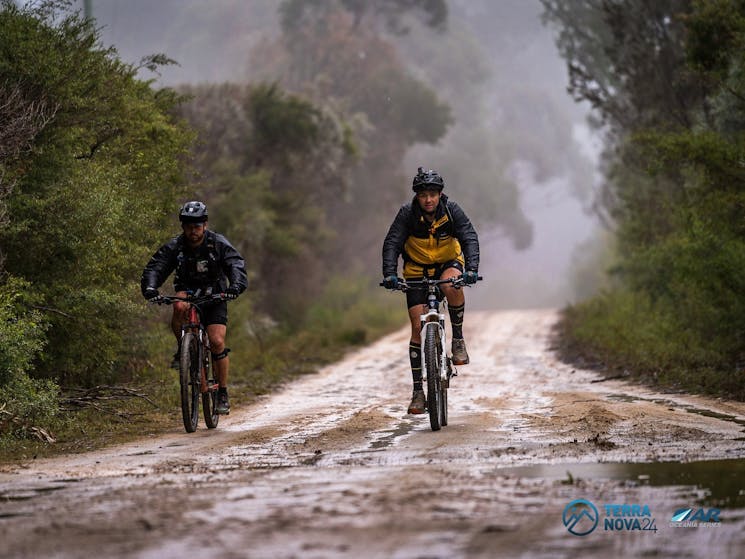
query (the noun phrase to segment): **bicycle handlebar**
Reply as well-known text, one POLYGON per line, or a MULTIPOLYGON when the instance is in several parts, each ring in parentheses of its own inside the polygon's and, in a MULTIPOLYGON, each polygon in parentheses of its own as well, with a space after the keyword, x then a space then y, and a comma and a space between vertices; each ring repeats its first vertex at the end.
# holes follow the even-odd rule
MULTIPOLYGON (((431 286, 449 283, 453 285, 453 287, 471 286, 474 284, 466 284, 462 275, 460 276, 442 279, 433 279, 425 278, 421 280, 406 280, 403 278, 398 278, 398 283, 394 290, 399 290, 404 292, 410 289, 427 289, 431 286)), ((477 281, 483 280, 483 276, 477 276, 477 281)), ((385 287, 384 283, 380 282, 378 286, 385 287)))
POLYGON ((208 302, 223 300, 229 300, 226 293, 217 293, 219 294, 202 295, 198 296, 188 295, 184 297, 173 295, 159 295, 147 301, 152 304, 156 304, 160 305, 164 304, 168 305, 173 304, 174 301, 179 301, 188 302, 197 305, 208 302))

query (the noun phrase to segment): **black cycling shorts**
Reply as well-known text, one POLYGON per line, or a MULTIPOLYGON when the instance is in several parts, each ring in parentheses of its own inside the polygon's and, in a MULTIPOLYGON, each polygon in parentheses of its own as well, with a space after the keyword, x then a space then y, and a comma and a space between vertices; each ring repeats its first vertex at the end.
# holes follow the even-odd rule
MULTIPOLYGON (((440 278, 445 270, 449 268, 455 268, 462 274, 464 270, 463 264, 457 260, 453 260, 445 263, 426 268, 425 272, 428 278, 440 278)), ((422 289, 414 289, 406 291, 407 307, 410 308, 419 305, 427 304, 427 298, 428 294, 426 290, 422 289)), ((437 300, 441 301, 443 297, 440 290, 437 300)), ((417 278, 405 278, 408 280, 421 280, 423 277, 417 278)))
POLYGON ((219 324, 226 325, 228 317, 227 308, 227 301, 215 301, 200 305, 202 323, 206 326, 213 324, 219 324))

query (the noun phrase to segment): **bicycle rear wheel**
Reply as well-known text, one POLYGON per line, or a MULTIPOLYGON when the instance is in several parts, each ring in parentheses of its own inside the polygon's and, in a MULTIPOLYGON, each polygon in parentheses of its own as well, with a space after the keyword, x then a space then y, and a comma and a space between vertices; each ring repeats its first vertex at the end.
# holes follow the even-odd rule
POLYGON ((440 356, 441 352, 440 333, 439 328, 437 324, 432 324, 427 327, 425 338, 424 357, 426 366, 427 378, 427 407, 430 420, 430 424, 433 431, 440 430, 442 424, 441 417, 442 413, 440 377, 440 356))
POLYGON ((192 332, 186 332, 182 337, 180 351, 180 390, 182 414, 185 430, 190 433, 195 431, 198 423, 200 386, 199 379, 200 369, 198 340, 192 332))

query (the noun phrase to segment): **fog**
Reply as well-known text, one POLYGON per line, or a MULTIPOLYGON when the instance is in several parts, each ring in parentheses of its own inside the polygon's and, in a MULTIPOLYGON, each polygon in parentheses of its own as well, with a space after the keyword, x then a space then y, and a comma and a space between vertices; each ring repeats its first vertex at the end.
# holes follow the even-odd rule
MULTIPOLYGON (((464 140, 475 126, 484 126, 497 146, 509 140, 509 149, 492 152, 505 181, 512 183, 520 195, 519 207, 531 225, 531 244, 521 251, 503 223, 480 224, 483 285, 469 293, 469 307, 518 307, 561 306, 578 298, 572 268, 579 246, 598 235, 598 222, 588 210, 597 178, 598 143, 586 123, 587 107, 577 105, 566 92, 566 68, 554 45, 553 31, 540 23, 541 6, 538 0, 451 0, 447 33, 471 33, 489 71, 479 92, 480 106, 471 107, 473 97, 461 98, 455 76, 438 74, 435 80, 446 84, 439 93, 452 105, 456 123, 438 145, 417 145, 404 156, 404 170, 412 175, 419 164, 439 171, 445 177, 447 193, 460 204, 468 180, 475 172, 462 167, 486 164, 465 157, 464 140)), ((215 0, 208 2, 193 0, 131 1, 92 0, 93 16, 101 29, 104 45, 114 45, 124 61, 135 63, 146 55, 163 52, 179 64, 163 68, 158 75, 142 74, 162 85, 251 80, 250 52, 261 41, 279 33, 277 9, 280 0, 215 0)), ((427 59, 428 53, 416 50, 422 34, 432 30, 414 28, 408 37, 392 38, 411 66, 431 64, 430 78, 439 64, 427 59)), ((409 182, 401 185, 402 203, 408 198, 409 182)), ((470 215, 469 203, 461 204, 470 215)), ((381 244, 386 231, 380 231, 381 244)))

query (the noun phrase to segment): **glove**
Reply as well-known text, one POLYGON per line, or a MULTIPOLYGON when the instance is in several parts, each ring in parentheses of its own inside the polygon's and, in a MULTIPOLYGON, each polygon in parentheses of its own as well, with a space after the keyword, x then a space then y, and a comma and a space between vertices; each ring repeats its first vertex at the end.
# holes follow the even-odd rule
POLYGON ((144 290, 143 294, 146 300, 151 300, 156 298, 160 295, 158 289, 157 289, 153 287, 148 287, 144 290))
POLYGON ((233 287, 228 287, 230 288, 227 288, 224 294, 224 299, 227 300, 234 300, 238 297, 239 293, 237 289, 233 287))
POLYGON ((464 283, 467 285, 471 285, 476 283, 478 279, 478 274, 477 272, 472 270, 467 270, 463 275, 464 283))
POLYGON ((387 289, 395 289, 398 285, 398 277, 394 275, 392 275, 384 278, 383 282, 383 286, 387 289))

